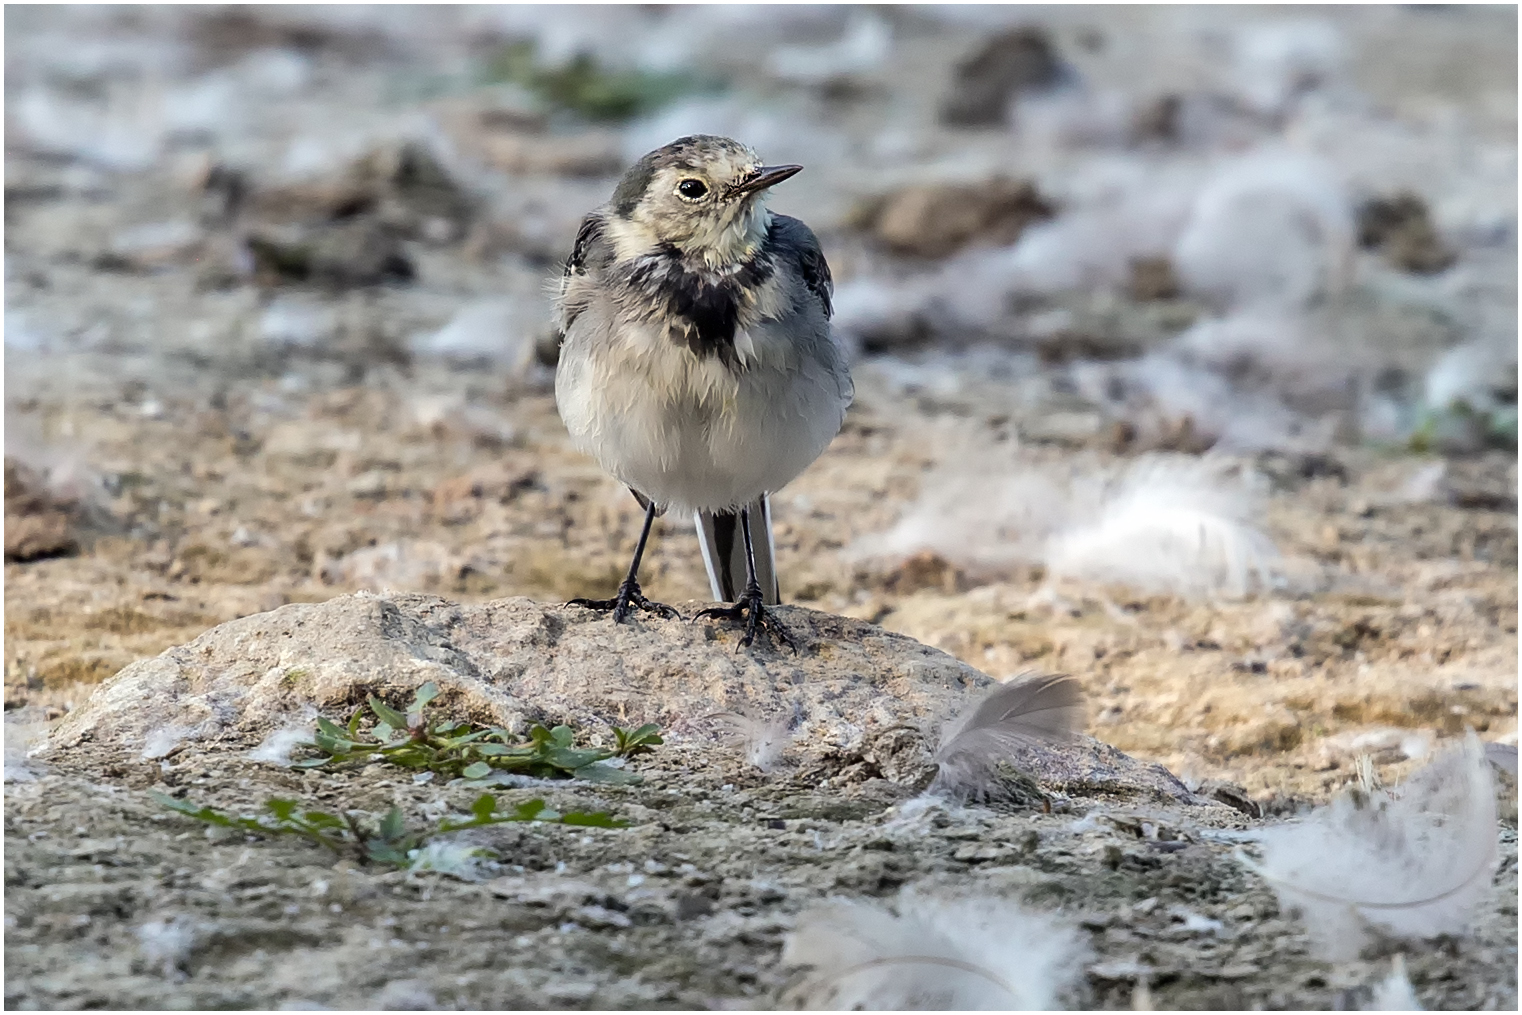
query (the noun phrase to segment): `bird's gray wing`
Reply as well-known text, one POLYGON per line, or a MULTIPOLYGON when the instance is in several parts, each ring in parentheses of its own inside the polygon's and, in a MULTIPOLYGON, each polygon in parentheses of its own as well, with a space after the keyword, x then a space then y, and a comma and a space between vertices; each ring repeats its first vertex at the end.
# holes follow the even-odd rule
POLYGON ((600 213, 594 212, 585 217, 580 226, 571 252, 565 262, 558 294, 559 314, 558 327, 562 344, 567 332, 586 305, 585 299, 578 297, 574 281, 585 276, 605 259, 607 242, 604 235, 604 219, 600 213))
POLYGON ((814 232, 803 221, 784 215, 774 215, 768 238, 773 257, 794 268, 803 282, 806 289, 818 300, 826 319, 832 316, 833 283, 829 267, 814 232))

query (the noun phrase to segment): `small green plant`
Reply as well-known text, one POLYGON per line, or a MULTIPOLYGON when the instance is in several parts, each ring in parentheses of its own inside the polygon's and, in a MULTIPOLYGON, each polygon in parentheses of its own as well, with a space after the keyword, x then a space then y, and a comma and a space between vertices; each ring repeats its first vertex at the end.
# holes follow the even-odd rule
POLYGON ((295 768, 315 768, 375 758, 405 768, 466 779, 481 779, 500 771, 540 778, 579 778, 608 783, 631 783, 639 781, 639 776, 600 763, 616 757, 634 757, 663 743, 656 725, 650 723, 631 731, 614 726, 615 748, 576 748, 573 729, 562 724, 549 729, 537 723, 522 738, 503 728, 444 719, 425 719, 424 712, 440 691, 431 681, 420 688, 404 714, 371 695, 367 704, 376 721, 369 729, 362 729, 363 709, 356 710, 345 727, 320 717, 311 747, 323 755, 294 762, 295 768))
POLYGON ((614 726, 615 744, 614 754, 620 757, 633 757, 646 753, 653 753, 653 747, 665 743, 659 734, 659 728, 654 724, 645 724, 632 731, 614 726))
POLYGON ((604 66, 591 54, 581 53, 562 66, 547 66, 540 61, 532 41, 518 41, 505 46, 486 68, 487 81, 517 83, 532 92, 549 106, 579 114, 591 120, 606 121, 624 120, 650 112, 690 92, 713 89, 715 84, 684 73, 654 73, 637 69, 612 69, 604 66))
MULTIPOLYGON (((506 811, 498 811, 496 797, 484 793, 473 802, 469 818, 441 820, 431 831, 408 831, 401 811, 394 806, 377 820, 362 820, 353 812, 332 813, 301 808, 296 800, 273 798, 265 801, 264 813, 257 816, 231 816, 220 811, 152 791, 149 796, 167 808, 210 825, 262 835, 297 835, 343 856, 351 856, 362 862, 410 868, 419 850, 435 837, 467 829, 506 823, 534 821, 584 827, 623 828, 628 826, 604 812, 557 812, 548 808, 542 799, 531 800, 506 811)), ((473 854, 484 857, 495 856, 488 850, 475 850, 473 854)))

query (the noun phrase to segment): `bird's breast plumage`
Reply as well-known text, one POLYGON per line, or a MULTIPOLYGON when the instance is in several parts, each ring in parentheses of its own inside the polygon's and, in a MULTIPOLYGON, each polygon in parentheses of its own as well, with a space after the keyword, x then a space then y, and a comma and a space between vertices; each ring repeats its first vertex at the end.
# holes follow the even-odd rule
POLYGON ((768 310, 776 310, 776 271, 770 255, 758 250, 750 257, 729 266, 714 268, 690 262, 681 252, 669 246, 657 249, 622 266, 622 301, 629 315, 664 327, 668 338, 701 359, 715 357, 733 368, 745 365, 737 340, 741 332, 757 324, 768 310))

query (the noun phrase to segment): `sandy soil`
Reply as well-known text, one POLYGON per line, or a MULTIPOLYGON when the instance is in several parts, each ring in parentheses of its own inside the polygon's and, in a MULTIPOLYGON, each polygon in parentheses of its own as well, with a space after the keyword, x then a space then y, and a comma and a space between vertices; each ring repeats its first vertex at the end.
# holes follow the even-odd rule
MULTIPOLYGON (((535 325, 523 325, 511 358, 427 356, 413 339, 443 327, 461 304, 507 292, 533 295, 585 211, 609 191, 607 173, 512 172, 461 238, 400 240, 417 273, 413 283, 324 287, 268 277, 239 259, 236 241, 331 187, 342 168, 298 186, 255 171, 250 186, 276 211, 196 228, 196 239, 122 244, 124 229, 165 220, 202 222, 214 160, 192 140, 127 171, 31 147, 7 148, 7 453, 42 469, 72 516, 78 553, 6 563, 5 701, 8 718, 55 719, 122 667, 239 616, 364 588, 427 591, 468 602, 522 594, 546 601, 612 594, 641 520, 636 503, 570 447, 554 408, 549 369, 528 360, 535 325), (283 323, 326 314, 316 340, 283 323)), ((8 1007, 768 1007, 788 981, 775 960, 790 919, 822 892, 887 896, 906 883, 1009 896, 1080 919, 1095 953, 1070 1003, 1124 1009, 1143 978, 1158 1008, 1356 1007, 1389 965, 1383 954, 1334 968, 1309 956, 1303 931, 1230 856, 1246 816, 1223 808, 1181 817, 1189 848, 1172 853, 1124 828, 1078 837, 1069 826, 1095 802, 1128 813, 1162 805, 1077 799, 1049 814, 976 810, 908 818, 881 780, 822 788, 815 772, 762 776, 730 753, 674 750, 645 764, 647 784, 630 789, 553 787, 552 803, 605 806, 636 824, 620 833, 522 827, 489 839, 511 861, 487 883, 367 872, 299 843, 215 840, 150 803, 143 790, 164 785, 233 808, 278 792, 363 809, 397 802, 421 814, 440 794, 381 774, 299 774, 215 752, 159 761, 86 759, 6 788, 8 1007), (1186 931, 1183 911, 1224 921, 1223 935, 1186 931)), ((1084 683, 1092 735, 1194 782, 1235 783, 1271 815, 1330 798, 1366 758, 1389 784, 1465 728, 1515 745, 1517 705, 1517 470, 1515 448, 1450 448, 1446 456, 1356 438, 1218 456, 1266 477, 1260 525, 1284 560, 1280 585, 1240 599, 1194 599, 1050 577, 1041 562, 871 558, 859 549, 910 510, 948 462, 1004 460, 1101 472, 1151 450, 1116 437, 1115 420, 1074 395, 1063 364, 1017 350, 1018 385, 992 379, 971 359, 950 370, 927 349, 857 360, 857 402, 833 447, 776 500, 776 537, 785 597, 917 637, 1001 679, 1028 669, 1072 672, 1084 683)), ((1462 42, 1497 35, 1483 20, 1448 20, 1404 76, 1367 56, 1425 31, 1396 17, 1348 14, 1342 28, 1359 43, 1352 75, 1392 116, 1437 123, 1431 108, 1465 107, 1479 136, 1515 140, 1515 48, 1455 71, 1462 42)), ((1495 894, 1472 940, 1410 950, 1411 979, 1429 1008, 1516 1005, 1515 806, 1510 809, 1495 894)), ((314 58, 328 112, 350 105, 379 120, 401 107, 447 119, 473 98, 378 101, 380 79, 412 56, 370 60, 325 42, 314 58)), ((879 162, 852 177, 848 159, 833 158, 812 208, 842 280, 878 264, 844 223, 854 198, 904 174, 879 162)), ((643 579, 648 593, 672 604, 706 598, 706 578, 687 521, 659 521, 643 579)), ((1455 339, 1442 327, 1383 304, 1357 320, 1390 341, 1392 361, 1423 370, 1455 339)), ((942 68, 978 35, 974 28, 901 28, 905 68, 942 68)), ((558 164, 610 156, 601 128, 546 140, 558 164)), ((1073 56, 1093 80, 1127 80, 1137 53, 1119 45, 1105 57, 1073 56)), ((878 130, 888 101, 869 99, 826 122, 845 133, 878 130)), ((968 165, 999 164, 1008 141, 968 140, 968 165)), ((1059 17, 1063 51, 1082 55, 1080 26, 1059 17)), ((891 108, 917 124, 924 96, 891 108)), ((1122 299, 1123 320, 1160 312, 1122 299)), ((1204 310, 1184 299, 1170 311, 1190 321, 1204 310)))

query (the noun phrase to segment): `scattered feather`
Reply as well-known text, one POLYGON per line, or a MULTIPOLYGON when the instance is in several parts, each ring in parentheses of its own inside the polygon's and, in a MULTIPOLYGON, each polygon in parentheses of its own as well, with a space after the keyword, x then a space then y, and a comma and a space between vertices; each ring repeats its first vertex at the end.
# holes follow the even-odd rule
POLYGON ((1267 117, 1281 117, 1290 111, 1300 96, 1333 82, 1344 68, 1347 48, 1336 27, 1329 20, 1296 20, 1243 25, 1232 40, 1233 65, 1229 86, 1238 100, 1250 110, 1267 117))
POLYGON ((152 963, 156 964, 165 978, 175 982, 183 982, 187 977, 184 967, 195 947, 200 935, 197 925, 186 916, 177 916, 171 919, 162 918, 149 921, 136 928, 135 933, 144 956, 152 963))
POLYGON ((1043 563, 1052 577, 1128 585, 1139 590, 1200 598, 1236 598, 1280 584, 1285 571, 1274 543, 1251 523, 1260 501, 1259 479, 1250 473, 1233 476, 1213 459, 1157 455, 1140 458, 1120 472, 1100 467, 1065 475, 1045 465, 986 457, 972 464, 965 459, 944 464, 925 477, 921 493, 889 531, 860 537, 849 550, 854 558, 896 562, 928 550, 971 573, 996 573, 1018 563, 1043 563))
MULTIPOLYGON (((324 582, 378 591, 393 590, 409 591, 434 587, 449 570, 451 559, 448 548, 437 542, 422 540, 402 540, 362 548, 324 564, 320 570, 324 582)), ((371 474, 365 473, 350 483, 350 490, 370 491, 376 488, 384 489, 385 476, 378 474, 373 477, 374 487, 367 485, 372 482, 371 474)), ((359 495, 375 495, 363 492, 359 495)))
POLYGON ((951 562, 970 569, 998 568, 1021 562, 1039 560, 1044 539, 1071 505, 1068 492, 1057 478, 1014 462, 987 459, 971 463, 964 456, 941 466, 925 477, 920 494, 889 531, 859 540, 850 551, 858 559, 899 559, 928 549, 951 562))
POLYGON ((1492 781, 1482 745, 1471 732, 1462 746, 1444 753, 1397 790, 1349 791, 1306 819, 1262 832, 1263 861, 1248 865, 1271 884, 1284 907, 1298 909, 1328 959, 1335 961, 1357 957, 1370 927, 1398 938, 1419 939, 1466 932, 1474 907, 1487 895, 1498 856, 1496 845, 1497 813, 1492 781))
POLYGON ((140 757, 147 760, 157 760, 166 758, 186 740, 194 736, 197 728, 180 726, 170 726, 155 730, 147 735, 140 757))
POLYGON ((313 723, 317 714, 315 709, 309 706, 303 711, 311 713, 303 717, 303 725, 283 728, 272 732, 255 748, 248 755, 249 760, 265 762, 289 768, 291 761, 291 753, 298 746, 311 742, 313 735, 313 723))
POLYGON ((462 843, 434 840, 409 853, 409 862, 407 868, 410 872, 434 872, 451 876, 466 881, 481 881, 493 876, 498 865, 493 862, 495 854, 488 850, 462 843))
POLYGON ((1000 770, 1018 748, 1067 740, 1082 727, 1084 710, 1082 688, 1078 681, 1070 675, 1044 675, 1025 678, 997 687, 975 707, 946 726, 935 758, 939 770, 930 791, 963 799, 984 799, 1002 793, 1000 770))
POLYGON ((1212 476, 1206 463, 1158 461, 1139 464, 1123 477, 1111 493, 1100 495, 1102 507, 1096 519, 1057 533, 1048 544, 1045 561, 1052 576, 1121 583, 1140 589, 1201 598, 1240 597, 1273 586, 1278 553, 1272 541, 1246 520, 1253 500, 1246 485, 1226 485, 1212 476))
POLYGON ((785 719, 771 722, 760 721, 736 712, 725 711, 710 715, 704 718, 715 722, 724 729, 727 743, 742 750, 747 761, 763 773, 772 771, 789 745, 793 737, 790 721, 785 719))
POLYGON ((997 899, 939 899, 906 889, 888 909, 874 903, 839 900, 804 912, 783 946, 783 965, 809 968, 803 979, 789 991, 788 1001, 809 1010, 1041 1010, 1053 1008, 1059 995, 1082 970, 1082 947, 1076 932, 1048 917, 1023 911, 1017 904, 997 899))
POLYGON ((1199 193, 1188 221, 1173 250, 1173 262, 1187 290, 1226 307, 1303 307, 1320 297, 1343 291, 1349 280, 1354 249, 1353 204, 1325 167, 1304 159, 1263 153, 1226 165, 1199 193))
POLYGON ((1392 972, 1374 988, 1373 996, 1364 1010, 1375 1011, 1425 1011, 1416 995, 1407 975, 1403 955, 1398 954, 1393 957, 1392 972))

